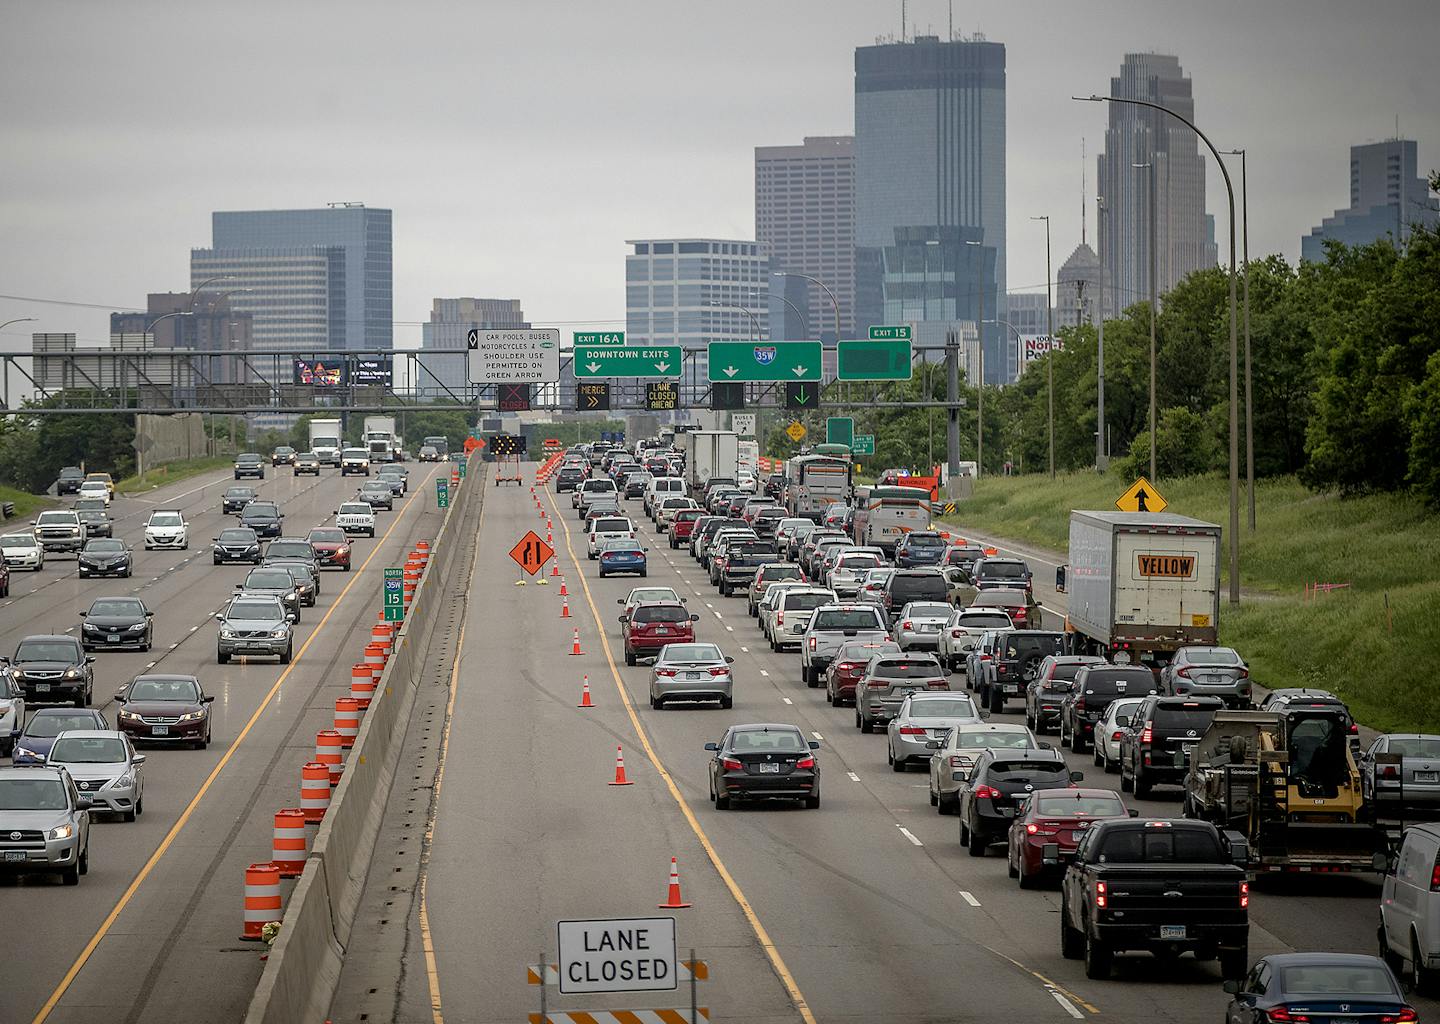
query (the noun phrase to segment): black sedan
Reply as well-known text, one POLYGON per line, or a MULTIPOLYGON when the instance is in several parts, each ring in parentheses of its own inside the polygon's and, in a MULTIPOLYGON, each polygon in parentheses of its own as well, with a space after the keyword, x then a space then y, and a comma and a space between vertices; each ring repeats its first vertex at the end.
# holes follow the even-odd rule
POLYGON ((252 530, 260 537, 276 537, 281 535, 283 515, 275 503, 255 501, 246 505, 240 515, 241 525, 252 530))
POLYGON ((113 523, 105 509, 77 509, 76 514, 85 528, 86 538, 105 537, 113 537, 113 523))
POLYGON ((210 705, 215 698, 205 694, 198 679, 190 675, 153 674, 138 676, 117 693, 117 728, 135 742, 166 742, 189 743, 200 749, 207 746, 211 738, 210 705))
POLYGON ((1391 969, 1378 957, 1360 954, 1302 952, 1271 955, 1257 961, 1243 981, 1227 980, 1223 988, 1233 996, 1226 1012, 1226 1024, 1266 1024, 1273 1021, 1305 1021, 1321 1024, 1367 1021, 1418 1022, 1418 1014, 1408 1003, 1391 969))
POLYGON ((133 575, 134 558, 132 550, 126 542, 120 539, 100 538, 87 541, 78 556, 78 574, 80 578, 103 576, 129 577, 133 575))
POLYGON ((98 597, 87 611, 82 612, 81 643, 84 650, 133 648, 142 651, 150 650, 153 637, 153 614, 138 597, 98 597))
POLYGON ((749 724, 729 727, 719 743, 706 743, 705 749, 713 752, 710 764, 710 797, 718 810, 729 809, 732 799, 800 799, 806 808, 818 808, 820 804, 820 771, 814 752, 820 745, 806 738, 799 728, 785 724, 749 724))
POLYGON ((245 506, 258 497, 256 489, 249 486, 240 485, 228 488, 222 495, 222 511, 227 514, 239 513, 245 506))
POLYGON ((261 560, 261 549, 259 536, 255 530, 247 527, 238 527, 223 530, 214 538, 213 557, 214 564, 219 565, 225 563, 249 563, 258 565, 261 560))

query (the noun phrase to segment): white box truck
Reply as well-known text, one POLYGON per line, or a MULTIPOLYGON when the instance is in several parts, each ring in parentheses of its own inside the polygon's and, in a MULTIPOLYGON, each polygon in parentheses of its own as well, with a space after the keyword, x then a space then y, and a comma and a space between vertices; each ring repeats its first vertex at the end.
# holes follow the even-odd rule
POLYGON ((396 431, 396 421, 394 417, 386 416, 366 416, 363 423, 363 435, 372 463, 384 463, 400 461, 400 440, 396 431))
POLYGON ((1139 513, 1071 510, 1068 564, 1065 571, 1068 623, 1077 638, 1076 653, 1098 653, 1117 663, 1142 663, 1156 669, 1168 663, 1179 646, 1216 644, 1218 639, 1220 543, 1221 527, 1175 513, 1139 513))
POLYGON ((310 448, 315 454, 322 465, 339 466, 342 443, 342 427, 340 419, 323 419, 317 418, 309 421, 308 426, 309 430, 310 448))
POLYGON ((696 430, 679 435, 686 455, 686 483, 692 494, 697 496, 704 492, 707 483, 713 478, 733 481, 737 479, 739 467, 739 437, 734 431, 718 431, 696 430))

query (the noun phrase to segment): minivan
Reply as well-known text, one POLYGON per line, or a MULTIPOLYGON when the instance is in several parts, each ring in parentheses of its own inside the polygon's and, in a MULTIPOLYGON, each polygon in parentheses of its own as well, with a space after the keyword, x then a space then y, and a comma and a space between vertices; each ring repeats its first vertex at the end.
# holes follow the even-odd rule
POLYGON ((657 498, 674 497, 686 497, 685 481, 677 477, 654 477, 648 484, 642 500, 644 510, 654 519, 656 514, 657 498))
POLYGON ((1403 964, 1409 962, 1418 989, 1426 994, 1434 994, 1440 970, 1440 891, 1434 884, 1440 869, 1440 823, 1422 823, 1405 828, 1396 859, 1384 877, 1380 905, 1380 945, 1382 954, 1398 975, 1403 964))

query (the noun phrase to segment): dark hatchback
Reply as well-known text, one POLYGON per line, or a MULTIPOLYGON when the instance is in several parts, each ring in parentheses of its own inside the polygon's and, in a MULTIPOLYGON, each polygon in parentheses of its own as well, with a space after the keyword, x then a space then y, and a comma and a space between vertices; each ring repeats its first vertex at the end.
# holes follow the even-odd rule
POLYGON ((913 569, 898 569, 889 576, 882 593, 881 604, 888 616, 892 616, 910 602, 946 602, 948 593, 946 581, 940 570, 933 568, 917 568, 913 569))
POLYGON ((205 694, 196 676, 173 674, 149 674, 138 676, 116 693, 118 729, 135 741, 189 743, 201 750, 211 741, 210 705, 215 698, 205 694))
POLYGON ((925 531, 913 531, 904 535, 897 543, 895 549, 895 565, 900 568, 910 568, 924 566, 938 565, 941 561, 948 543, 937 532, 925 531))
POLYGON ((255 530, 246 526, 222 530, 214 540, 213 555, 213 563, 217 565, 224 563, 249 563, 259 565, 261 558, 261 549, 260 540, 255 530))
POLYGON ((81 613, 81 643, 84 650, 133 648, 142 651, 150 650, 153 638, 153 614, 138 597, 98 597, 85 612, 81 613))
POLYGON ((556 493, 563 493, 576 490, 586 476, 579 466, 563 466, 556 475, 556 493))
POLYGON ((1005 840, 1019 804, 1034 792, 1067 788, 1081 780, 1083 773, 1070 771, 1060 752, 1048 749, 1032 749, 990 748, 980 754, 969 776, 962 784, 959 792, 960 840, 972 857, 984 856, 989 845, 1005 840))
POLYGON ((277 537, 281 534, 283 515, 275 503, 255 501, 246 505, 240 515, 241 525, 254 531, 259 538, 277 537))
POLYGON ((1077 675, 1072 689, 1062 705, 1060 731, 1062 745, 1067 745, 1074 753, 1083 753, 1093 740, 1094 729, 1112 701, 1122 697, 1144 697, 1157 693, 1157 683, 1151 670, 1142 666, 1119 666, 1107 664, 1083 668, 1077 675))
POLYGON ((90 705, 93 694, 93 657, 85 654, 79 641, 72 637, 61 634, 27 636, 19 642, 8 667, 12 680, 21 687, 28 699, 46 702, 73 702, 78 709, 90 705))
POLYGON ((249 486, 234 486, 227 489, 222 495, 222 512, 228 514, 239 513, 247 505, 258 497, 256 490, 249 486))
POLYGON ((1390 968, 1377 957, 1363 954, 1301 952, 1275 954, 1259 959, 1243 980, 1227 980, 1223 987, 1232 997, 1226 1011, 1226 1024, 1267 1024, 1278 1021, 1303 1021, 1312 1024, 1359 1024, 1363 1022, 1414 1022, 1420 1020, 1390 968))
POLYGON ((44 763, 57 737, 64 732, 74 730, 105 730, 111 728, 99 710, 87 708, 41 708, 34 714, 16 739, 13 751, 13 765, 18 766, 44 763))
POLYGON ((133 575, 134 560, 133 551, 124 540, 101 538, 87 541, 78 556, 77 574, 81 578, 104 576, 129 577, 133 575))
POLYGON ((751 724, 730 727, 718 743, 706 743, 705 750, 713 752, 709 767, 711 799, 718 810, 729 809, 732 800, 761 799, 800 799, 809 810, 820 806, 820 769, 814 753, 820 743, 806 738, 796 726, 781 724, 751 724))

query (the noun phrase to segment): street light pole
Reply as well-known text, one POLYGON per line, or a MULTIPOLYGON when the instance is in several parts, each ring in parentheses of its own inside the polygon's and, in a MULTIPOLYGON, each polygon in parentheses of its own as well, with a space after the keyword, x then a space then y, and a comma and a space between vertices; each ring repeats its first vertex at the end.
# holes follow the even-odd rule
POLYGON ((791 272, 776 271, 777 276, 796 277, 815 284, 825 291, 831 302, 834 313, 834 325, 837 342, 840 337, 840 314, 838 300, 832 290, 822 280, 803 274, 791 272))
POLYGON ((1055 346, 1053 315, 1050 220, 1048 215, 1031 216, 1031 220, 1044 220, 1046 229, 1047 325, 1050 347, 1047 356, 1047 392, 1049 447, 1049 472, 1053 480, 1056 473, 1055 462, 1054 397, 1053 362, 1055 346))
POLYGON ((1240 599, 1239 560, 1238 387, 1238 335, 1236 281, 1236 222, 1234 189, 1228 170, 1218 150, 1207 136, 1192 122, 1170 108, 1148 101, 1116 97, 1093 95, 1088 97, 1071 97, 1077 100, 1095 102, 1117 102, 1155 109, 1178 120, 1192 130, 1203 141, 1214 157, 1221 171, 1227 191, 1229 222, 1229 333, 1230 337, 1229 388, 1229 466, 1230 488, 1229 519, 1229 602, 1238 606, 1240 599))
MULTIPOLYGON (((983 427, 984 357, 983 331, 984 313, 983 250, 982 241, 968 239, 965 244, 976 248, 977 315, 976 319, 977 337, 977 445, 976 478, 983 474, 983 449, 984 431, 983 427)), ((955 394, 952 400, 951 416, 955 432, 955 438, 951 457, 952 463, 951 472, 958 475, 958 347, 954 352, 955 357, 951 367, 951 377, 955 384, 955 394)))
POLYGON ((1104 334, 1105 314, 1104 306, 1105 290, 1105 267, 1104 226, 1105 198, 1097 195, 1097 244, 1099 260, 1099 307, 1097 346, 1097 418, 1096 441, 1096 467, 1098 472, 1104 473, 1108 467, 1105 444, 1104 334))
POLYGON ((1157 478, 1157 448, 1156 433, 1157 427, 1156 366, 1157 267, 1156 260, 1156 173, 1153 159, 1145 163, 1131 163, 1134 169, 1148 168, 1150 173, 1148 182, 1150 231, 1149 246, 1150 363, 1149 410, 1150 459, 1149 464, 1150 480, 1153 484, 1157 478))
POLYGON ((1244 370, 1247 498, 1248 526, 1253 533, 1257 524, 1254 472, 1252 373, 1249 286, 1248 227, 1248 199, 1247 150, 1243 148, 1226 152, 1230 155, 1240 155, 1242 164, 1242 260, 1244 267, 1243 294, 1244 370))

